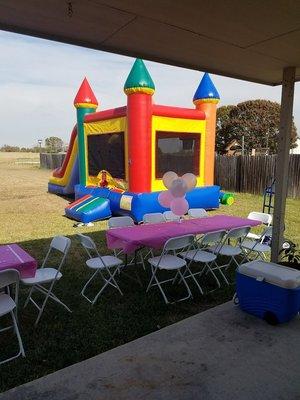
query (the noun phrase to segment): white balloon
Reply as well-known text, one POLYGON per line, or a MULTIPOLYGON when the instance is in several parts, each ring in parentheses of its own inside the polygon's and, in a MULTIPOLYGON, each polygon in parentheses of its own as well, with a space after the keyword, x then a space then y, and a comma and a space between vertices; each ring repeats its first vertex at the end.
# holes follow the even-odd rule
POLYGON ((187 173, 183 175, 182 178, 185 182, 187 186, 188 190, 189 191, 193 189, 196 185, 197 183, 197 179, 195 175, 191 173, 187 173))
POLYGON ((187 186, 185 182, 182 178, 178 178, 174 180, 173 179, 172 185, 170 189, 170 191, 174 197, 178 198, 179 197, 184 197, 187 190, 187 186))
POLYGON ((162 179, 164 184, 166 188, 170 189, 173 181, 178 178, 178 175, 176 173, 172 171, 169 171, 164 174, 162 179))

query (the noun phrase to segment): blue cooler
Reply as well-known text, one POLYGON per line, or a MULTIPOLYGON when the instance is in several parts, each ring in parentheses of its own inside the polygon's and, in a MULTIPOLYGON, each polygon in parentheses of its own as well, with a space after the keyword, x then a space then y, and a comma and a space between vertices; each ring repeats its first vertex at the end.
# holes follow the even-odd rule
POLYGON ((251 261, 239 266, 236 275, 236 288, 238 301, 241 309, 251 314, 259 317, 272 324, 287 322, 298 314, 300 310, 300 271, 287 267, 276 264, 263 261, 251 261))

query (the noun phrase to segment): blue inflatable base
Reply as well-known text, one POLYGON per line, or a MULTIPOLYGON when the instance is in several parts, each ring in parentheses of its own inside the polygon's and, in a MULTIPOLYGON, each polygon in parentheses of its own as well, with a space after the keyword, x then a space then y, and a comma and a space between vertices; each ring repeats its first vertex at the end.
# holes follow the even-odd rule
MULTIPOLYGON (((91 203, 84 208, 85 204, 81 203, 81 206, 70 208, 70 206, 66 208, 66 215, 69 217, 85 223, 107 218, 111 215, 129 215, 137 222, 141 222, 144 214, 148 213, 161 212, 168 210, 160 205, 158 201, 158 196, 160 192, 144 193, 136 193, 126 192, 122 193, 105 188, 95 187, 87 187, 79 184, 75 186, 75 199, 77 200, 85 196, 90 195, 89 200, 91 203), (93 200, 91 200, 97 198, 107 199, 109 201, 101 210, 96 206, 97 202, 95 199, 95 210, 92 209, 93 200)), ((219 207, 220 186, 208 186, 206 187, 196 188, 186 194, 186 198, 190 208, 197 208, 214 209, 219 207)))

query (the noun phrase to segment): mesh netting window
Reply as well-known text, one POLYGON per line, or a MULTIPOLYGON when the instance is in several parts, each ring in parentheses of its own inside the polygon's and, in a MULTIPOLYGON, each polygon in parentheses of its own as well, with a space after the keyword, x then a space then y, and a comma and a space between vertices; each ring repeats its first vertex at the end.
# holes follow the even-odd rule
POLYGON ((156 140, 156 178, 162 178, 165 172, 169 171, 173 171, 182 176, 185 173, 190 172, 198 176, 200 172, 199 169, 200 139, 198 134, 189 133, 167 132, 157 131, 156 140))
POLYGON ((88 147, 88 170, 90 176, 97 176, 101 170, 107 170, 114 178, 125 179, 125 164, 124 141, 124 132, 120 132, 116 133, 100 134, 87 135, 88 147))

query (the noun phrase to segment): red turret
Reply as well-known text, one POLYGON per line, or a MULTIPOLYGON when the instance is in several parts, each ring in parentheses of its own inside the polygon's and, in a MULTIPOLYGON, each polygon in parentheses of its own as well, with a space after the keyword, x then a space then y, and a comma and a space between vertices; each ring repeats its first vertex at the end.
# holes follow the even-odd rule
POLYGON ((98 104, 98 102, 91 88, 87 79, 85 77, 80 87, 74 100, 74 106, 77 108, 82 107, 97 108, 98 104))

